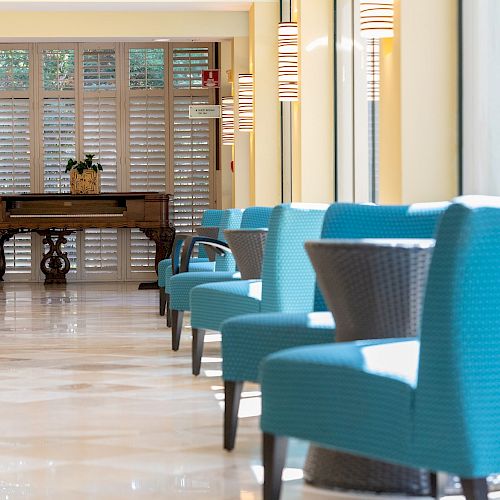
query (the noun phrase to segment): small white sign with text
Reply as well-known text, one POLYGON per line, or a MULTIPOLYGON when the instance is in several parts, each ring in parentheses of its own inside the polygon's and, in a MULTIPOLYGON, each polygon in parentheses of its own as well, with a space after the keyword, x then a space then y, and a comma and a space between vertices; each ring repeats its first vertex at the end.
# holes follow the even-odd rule
POLYGON ((221 118, 221 105, 189 105, 189 119, 216 119, 221 118))

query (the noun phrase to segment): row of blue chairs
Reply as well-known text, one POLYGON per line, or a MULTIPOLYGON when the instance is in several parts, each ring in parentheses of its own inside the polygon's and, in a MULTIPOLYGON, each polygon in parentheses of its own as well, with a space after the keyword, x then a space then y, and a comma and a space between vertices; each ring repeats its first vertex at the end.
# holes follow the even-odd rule
POLYGON ((186 273, 167 276, 164 285, 173 317, 173 349, 179 348, 182 313, 190 309, 193 332, 193 374, 199 375, 205 329, 221 331, 225 396, 224 449, 234 449, 238 410, 243 384, 247 381, 262 383, 265 478, 264 498, 278 499, 288 436, 306 439, 327 446, 386 461, 460 475, 468 499, 487 499, 485 477, 500 468, 497 439, 492 427, 500 422, 498 371, 500 342, 494 337, 500 330, 500 267, 495 249, 500 240, 500 204, 494 199, 463 199, 448 203, 389 206, 347 204, 321 205, 293 204, 221 212, 219 237, 223 239, 223 229, 240 227, 269 227, 261 280, 241 280, 230 253, 218 256, 215 263, 192 259, 186 273), (421 340, 388 340, 335 344, 335 322, 326 308, 304 248, 304 241, 320 238, 438 238, 427 290, 421 340))

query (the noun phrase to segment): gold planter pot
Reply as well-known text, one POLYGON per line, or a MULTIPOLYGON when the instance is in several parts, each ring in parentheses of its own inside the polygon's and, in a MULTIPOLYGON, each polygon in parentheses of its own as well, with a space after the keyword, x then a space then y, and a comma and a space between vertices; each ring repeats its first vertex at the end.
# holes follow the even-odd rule
POLYGON ((70 190, 71 194, 100 194, 100 172, 97 172, 92 169, 84 170, 82 174, 78 173, 77 169, 72 169, 70 172, 70 190))

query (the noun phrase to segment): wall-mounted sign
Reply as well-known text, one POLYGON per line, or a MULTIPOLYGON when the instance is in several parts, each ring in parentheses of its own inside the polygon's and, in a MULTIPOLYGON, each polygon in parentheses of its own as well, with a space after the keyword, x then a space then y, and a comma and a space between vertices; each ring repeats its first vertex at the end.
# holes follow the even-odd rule
POLYGON ((208 70, 202 70, 202 88, 220 88, 220 75, 218 69, 210 69, 208 70))
POLYGON ((189 105, 189 119, 214 119, 221 118, 221 105, 189 105))

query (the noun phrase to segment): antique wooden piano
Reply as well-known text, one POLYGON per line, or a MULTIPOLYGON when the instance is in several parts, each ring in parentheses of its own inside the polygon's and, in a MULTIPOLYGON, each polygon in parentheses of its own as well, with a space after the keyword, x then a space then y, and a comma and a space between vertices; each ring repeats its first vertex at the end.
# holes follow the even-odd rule
POLYGON ((170 254, 175 234, 175 230, 169 219, 169 204, 171 195, 162 193, 117 193, 70 195, 72 194, 28 194, 0 196, 0 280, 2 280, 6 270, 4 243, 17 233, 34 231, 43 236, 45 248, 40 267, 45 276, 45 284, 66 283, 66 275, 70 268, 70 263, 62 247, 67 241, 65 237, 75 231, 90 228, 138 228, 156 244, 156 268, 159 261, 170 254))

